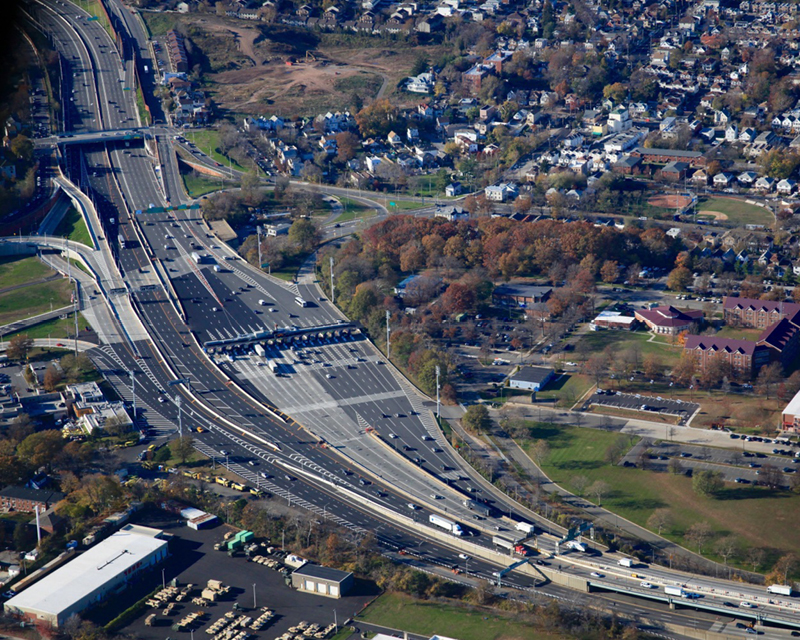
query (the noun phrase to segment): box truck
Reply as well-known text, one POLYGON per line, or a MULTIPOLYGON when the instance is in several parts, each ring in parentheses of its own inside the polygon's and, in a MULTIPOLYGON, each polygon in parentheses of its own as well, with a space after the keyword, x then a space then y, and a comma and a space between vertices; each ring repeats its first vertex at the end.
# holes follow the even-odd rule
POLYGON ((493 544, 521 556, 528 556, 528 549, 522 544, 518 544, 514 541, 505 538, 501 536, 493 536, 492 540, 493 544))
POLYGON ((665 586, 665 593, 668 595, 672 595, 682 597, 686 597, 686 592, 680 587, 665 586))
POLYGON ((767 588, 768 593, 787 596, 792 596, 793 588, 789 585, 779 585, 769 585, 767 588))
POLYGON ((460 524, 435 514, 430 514, 429 519, 430 523, 440 527, 457 536, 461 536, 464 534, 460 524))
POLYGON ((636 566, 636 562, 633 560, 629 558, 622 558, 618 560, 618 565, 630 568, 636 566))
POLYGON ((528 535, 533 535, 535 532, 535 525, 525 522, 517 522, 515 525, 515 529, 528 535))

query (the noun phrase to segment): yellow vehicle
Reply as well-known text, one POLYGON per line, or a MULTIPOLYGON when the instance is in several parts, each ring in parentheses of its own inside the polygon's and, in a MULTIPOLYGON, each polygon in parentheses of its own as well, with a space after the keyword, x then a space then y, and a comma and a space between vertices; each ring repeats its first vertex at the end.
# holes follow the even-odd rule
POLYGON ((264 496, 264 492, 258 489, 252 488, 250 488, 250 493, 254 496, 260 498, 264 496))
POLYGON ((217 476, 216 475, 215 480, 216 483, 226 487, 230 487, 231 485, 231 481, 221 476, 217 476))
POLYGON ((206 431, 202 426, 198 426, 196 429, 196 432, 199 433, 203 433, 206 431))
POLYGON ((195 476, 196 475, 192 472, 187 470, 183 470, 182 473, 182 475, 188 478, 194 478, 195 476))
POLYGON ((147 451, 155 451, 156 447, 156 445, 154 444, 152 444, 148 446, 147 451))
POLYGON ((239 491, 243 491, 247 490, 247 488, 244 484, 236 482, 233 482, 229 485, 234 489, 235 489, 239 491))

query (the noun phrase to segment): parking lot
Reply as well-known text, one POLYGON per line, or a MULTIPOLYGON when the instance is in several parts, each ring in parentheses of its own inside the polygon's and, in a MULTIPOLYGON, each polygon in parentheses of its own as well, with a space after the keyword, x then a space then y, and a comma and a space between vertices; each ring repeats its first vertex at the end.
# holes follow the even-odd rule
MULTIPOLYGON (((170 627, 193 611, 203 611, 205 615, 201 623, 193 629, 206 637, 203 631, 233 609, 235 602, 240 608, 236 615, 243 614, 257 618, 262 607, 267 607, 276 613, 274 621, 259 632, 248 631, 250 638, 276 638, 302 621, 324 625, 332 624, 335 615, 339 625, 358 611, 378 593, 370 591, 371 585, 356 580, 353 591, 341 600, 293 591, 286 583, 280 572, 250 561, 242 554, 232 558, 222 551, 215 551, 212 545, 221 541, 228 527, 224 525, 201 531, 190 529, 176 516, 159 510, 137 519, 137 523, 162 529, 175 537, 170 543, 171 556, 164 568, 166 583, 177 577, 179 587, 188 583, 195 584, 196 596, 209 579, 218 580, 230 587, 230 594, 206 608, 191 604, 191 598, 177 605, 171 615, 163 616, 161 610, 148 607, 120 632, 141 639, 190 638, 191 631, 176 632, 170 627), (153 613, 158 614, 154 626, 145 626, 145 619, 153 613)), ((147 590, 161 586, 160 571, 154 584, 148 586, 147 590)), ((129 606, 132 602, 124 598, 124 606, 129 606)))
POLYGON ((598 389, 586 402, 587 407, 592 405, 629 410, 642 412, 644 414, 656 414, 679 417, 681 424, 685 423, 700 407, 698 403, 685 402, 679 399, 670 399, 642 394, 628 394, 607 390, 598 389))

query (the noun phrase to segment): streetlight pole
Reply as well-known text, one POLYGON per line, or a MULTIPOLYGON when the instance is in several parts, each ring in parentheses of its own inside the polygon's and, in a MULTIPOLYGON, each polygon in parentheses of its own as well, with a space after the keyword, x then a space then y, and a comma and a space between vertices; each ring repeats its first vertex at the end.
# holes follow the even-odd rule
POLYGON ((437 419, 440 418, 440 366, 436 365, 435 369, 436 375, 436 389, 437 419))
POLYGON ((258 259, 259 263, 258 266, 259 270, 262 269, 263 262, 262 261, 261 235, 261 225, 257 225, 257 233, 258 255, 258 259))
POLYGON ((338 631, 338 621, 336 609, 334 609, 334 619, 335 629, 334 633, 337 633, 338 631))
POLYGON ((387 359, 391 360, 390 359, 390 320, 391 314, 389 310, 386 310, 386 329, 387 351, 387 359))
POLYGON ((175 397, 175 401, 177 405, 178 409, 178 419, 179 433, 179 437, 182 437, 182 413, 181 409, 182 403, 180 396, 176 395, 175 397))
POLYGON ((253 607, 254 609, 257 607, 256 600, 256 583, 253 583, 253 607))
POLYGON ((135 377, 134 372, 131 368, 128 372, 131 380, 132 388, 132 399, 133 419, 135 425, 137 412, 136 407, 135 384, 135 377))
POLYGON ((332 256, 330 258, 330 280, 331 296, 331 300, 335 305, 335 296, 334 273, 334 260, 332 256))
POLYGON ((162 568, 162 588, 165 588, 165 570, 166 569, 162 568))

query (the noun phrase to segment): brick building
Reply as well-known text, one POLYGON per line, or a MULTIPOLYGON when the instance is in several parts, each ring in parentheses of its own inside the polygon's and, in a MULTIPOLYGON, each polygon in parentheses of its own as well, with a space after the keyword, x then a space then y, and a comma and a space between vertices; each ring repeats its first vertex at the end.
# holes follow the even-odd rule
POLYGON ((726 324, 735 326, 765 329, 771 326, 783 318, 787 318, 794 324, 800 326, 800 304, 787 302, 780 302, 734 297, 725 297, 723 305, 724 319, 726 324))
POLYGON ((701 310, 689 310, 683 311, 671 306, 666 305, 648 309, 641 309, 634 312, 635 318, 641 322, 645 323, 652 332, 657 334, 674 336, 689 328, 695 323, 701 322, 703 318, 703 314, 701 310))
POLYGON ((770 363, 770 353, 768 348, 757 345, 755 341, 691 335, 688 336, 684 345, 684 350, 693 354, 700 372, 704 372, 709 365, 717 359, 721 359, 729 364, 733 372, 738 376, 745 379, 750 378, 760 367, 770 363))
POLYGON ((64 494, 56 491, 33 489, 17 486, 7 486, 0 493, 0 509, 4 512, 9 512, 14 511, 18 512, 33 513, 37 505, 42 513, 64 498, 64 494))

